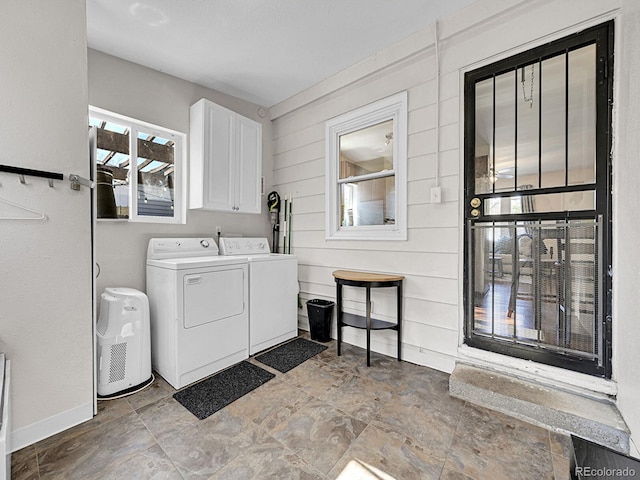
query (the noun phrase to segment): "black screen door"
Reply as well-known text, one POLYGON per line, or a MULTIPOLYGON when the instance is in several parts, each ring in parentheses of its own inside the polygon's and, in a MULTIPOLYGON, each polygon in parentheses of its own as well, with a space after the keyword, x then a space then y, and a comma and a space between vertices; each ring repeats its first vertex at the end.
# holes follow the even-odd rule
POLYGON ((611 343, 611 276, 611 224, 610 169, 613 23, 604 24, 467 73, 465 83, 465 344, 480 348, 600 376, 610 377, 611 343))

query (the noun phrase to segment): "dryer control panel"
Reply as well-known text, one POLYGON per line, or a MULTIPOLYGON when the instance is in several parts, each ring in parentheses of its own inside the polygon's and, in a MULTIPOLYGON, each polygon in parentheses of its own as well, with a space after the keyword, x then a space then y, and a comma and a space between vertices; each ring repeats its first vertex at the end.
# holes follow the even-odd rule
POLYGON ((160 260, 160 259, 193 257, 212 256, 220 254, 218 248, 213 238, 195 238, 153 238, 149 240, 147 255, 147 259, 160 260))

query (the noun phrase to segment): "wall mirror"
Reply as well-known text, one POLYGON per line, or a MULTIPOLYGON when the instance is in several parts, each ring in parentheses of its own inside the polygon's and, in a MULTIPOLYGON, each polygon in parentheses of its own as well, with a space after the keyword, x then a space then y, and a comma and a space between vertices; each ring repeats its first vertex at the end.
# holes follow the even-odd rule
POLYGON ((332 119, 326 125, 327 205, 327 239, 406 239, 406 119, 407 115, 406 92, 398 94, 332 119))

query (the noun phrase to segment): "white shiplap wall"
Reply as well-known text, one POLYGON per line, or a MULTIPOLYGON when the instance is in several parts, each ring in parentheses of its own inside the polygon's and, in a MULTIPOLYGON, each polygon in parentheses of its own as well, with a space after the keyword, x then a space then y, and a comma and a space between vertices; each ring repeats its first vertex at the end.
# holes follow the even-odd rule
MULTIPOLYGON (((274 183, 281 194, 292 193, 294 197, 292 252, 299 256, 301 299, 320 298, 335 300, 335 285, 331 272, 337 269, 365 270, 405 275, 404 294, 403 346, 406 359, 448 370, 452 369, 458 341, 458 265, 459 209, 458 202, 459 138, 457 76, 450 76, 448 80, 456 83, 450 98, 440 98, 450 107, 446 115, 441 115, 441 147, 440 184, 443 189, 443 204, 429 204, 429 190, 435 183, 435 115, 436 93, 434 48, 424 49, 392 66, 381 70, 274 121, 274 183), (408 91, 408 238, 407 242, 387 241, 325 241, 325 122, 335 116, 404 90, 408 91)), ((372 290, 374 314, 380 318, 393 320, 395 316, 395 289, 372 290)), ((395 356, 396 332, 373 332, 372 337, 373 350, 395 356)), ((349 311, 364 313, 364 289, 346 288, 345 293, 345 308, 349 311)), ((349 343, 364 344, 364 332, 344 329, 345 338, 349 343)), ((301 310, 301 327, 307 328, 306 309, 301 310)))
MULTIPOLYGON (((299 257, 301 297, 335 299, 335 286, 331 273, 334 269, 355 269, 402 274, 406 276, 405 289, 403 342, 405 359, 450 372, 459 356, 462 333, 462 176, 462 82, 464 72, 612 18, 621 3, 592 0, 541 0, 534 2, 519 0, 480 0, 452 16, 440 21, 440 88, 437 94, 433 24, 401 42, 270 109, 274 138, 274 185, 281 194, 294 193, 293 252, 299 257), (408 141, 408 242, 325 241, 324 219, 325 199, 324 123, 331 118, 403 90, 409 92, 408 141), (430 204, 430 188, 436 185, 436 171, 442 191, 442 204, 430 204), (436 168, 436 104, 439 109, 439 164, 436 168)), ((383 318, 393 318, 395 310, 393 292, 373 292, 374 313, 383 318)), ((395 332, 373 332, 372 349, 395 356, 395 332)), ((364 292, 353 289, 345 291, 347 310, 364 312, 364 292)), ((346 341, 364 346, 364 332, 344 329, 346 341)), ((300 326, 306 328, 306 310, 301 309, 300 326)), ((496 356, 495 363, 505 362, 503 357, 496 356)))

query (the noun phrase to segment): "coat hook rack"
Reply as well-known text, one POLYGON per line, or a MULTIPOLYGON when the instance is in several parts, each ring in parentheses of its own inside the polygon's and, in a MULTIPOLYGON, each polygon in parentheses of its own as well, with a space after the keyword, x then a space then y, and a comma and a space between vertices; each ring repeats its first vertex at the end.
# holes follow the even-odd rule
POLYGON ((25 168, 5 165, 0 165, 0 172, 5 172, 15 174, 19 176, 19 180, 21 184, 26 184, 24 176, 33 176, 37 177, 46 178, 49 180, 49 186, 53 188, 53 180, 63 180, 63 174, 59 173, 40 170, 29 169, 25 168))

